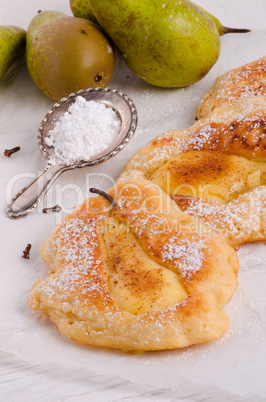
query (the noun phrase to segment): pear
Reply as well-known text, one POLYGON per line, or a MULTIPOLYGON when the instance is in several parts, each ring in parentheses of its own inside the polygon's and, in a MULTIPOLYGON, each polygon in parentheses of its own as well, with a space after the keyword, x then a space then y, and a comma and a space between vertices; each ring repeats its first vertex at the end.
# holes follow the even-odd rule
POLYGON ((152 0, 144 0, 140 2, 136 0, 88 0, 93 13, 101 26, 114 43, 131 70, 146 82, 161 87, 183 87, 195 83, 205 76, 218 59, 220 52, 220 38, 216 26, 210 17, 198 6, 187 0, 152 0))
POLYGON ((100 28, 92 22, 85 19, 74 17, 70 17, 60 12, 54 11, 40 11, 33 19, 28 28, 26 40, 26 57, 28 70, 34 82, 41 91, 53 100, 57 101, 73 92, 91 87, 103 87, 107 86, 112 76, 115 64, 115 59, 113 47, 100 28))
POLYGON ((72 12, 75 17, 84 18, 89 20, 95 23, 97 23, 97 21, 87 1, 88 0, 69 0, 70 6, 72 12))
POLYGON ((26 31, 20 27, 7 25, 5 26, 0 26, 0 79, 5 75, 14 62, 20 58, 25 54, 26 46, 26 31))
MULTIPOLYGON (((77 17, 86 18, 96 23, 97 23, 97 20, 94 15, 88 2, 88 0, 70 0, 70 5, 73 15, 77 17)), ((214 16, 205 10, 201 7, 203 11, 205 11, 215 24, 220 36, 223 36, 224 34, 233 33, 247 33, 252 31, 250 29, 240 28, 233 28, 227 27, 222 25, 218 18, 214 16)))

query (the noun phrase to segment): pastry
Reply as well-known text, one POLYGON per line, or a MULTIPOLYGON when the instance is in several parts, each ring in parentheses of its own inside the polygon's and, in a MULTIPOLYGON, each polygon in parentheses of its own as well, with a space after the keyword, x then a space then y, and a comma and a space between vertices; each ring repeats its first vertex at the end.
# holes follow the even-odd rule
POLYGON ((266 226, 264 210, 266 193, 265 189, 266 171, 266 121, 264 117, 266 108, 266 97, 255 96, 236 101, 230 105, 226 104, 216 108, 209 118, 199 120, 186 130, 173 130, 163 134, 135 153, 125 166, 120 176, 120 181, 135 177, 148 179, 159 186, 176 201, 183 211, 204 220, 213 230, 217 230, 226 237, 230 244, 237 249, 243 243, 261 240, 266 240, 266 226), (179 196, 190 196, 183 199, 179 196))
POLYGON ((244 98, 256 96, 266 96, 266 57, 263 58, 240 67, 231 70, 217 78, 213 86, 202 98, 197 108, 196 114, 198 119, 206 118, 218 107, 225 103, 231 104, 240 98, 244 98))
POLYGON ((132 156, 123 169, 120 178, 127 177, 127 173, 134 171, 142 177, 149 179, 163 164, 184 152, 191 149, 200 150, 211 150, 258 160, 266 160, 266 121, 265 117, 266 103, 266 97, 261 97, 257 96, 239 100, 230 105, 225 104, 216 109, 207 119, 199 120, 190 127, 186 129, 178 130, 171 130, 162 134, 140 149, 132 156))
POLYGON ((223 204, 211 199, 206 199, 188 196, 173 195, 172 198, 183 211, 199 219, 205 223, 205 231, 208 226, 211 230, 219 233, 225 237, 231 246, 237 249, 243 244, 250 242, 261 241, 265 241, 266 237, 266 186, 259 186, 242 194, 237 198, 232 200, 227 204, 223 204))
POLYGON ((179 348, 216 339, 228 329, 230 319, 221 309, 231 298, 237 285, 238 260, 235 252, 221 235, 211 234, 198 227, 199 220, 182 212, 178 206, 155 184, 143 179, 129 182, 124 181, 117 184, 108 192, 114 201, 112 206, 108 200, 101 196, 88 199, 56 226, 50 236, 41 245, 41 257, 50 265, 50 272, 46 279, 36 281, 29 298, 29 304, 33 309, 42 311, 49 316, 63 334, 81 343, 105 347, 119 348, 128 351, 143 351, 179 348))

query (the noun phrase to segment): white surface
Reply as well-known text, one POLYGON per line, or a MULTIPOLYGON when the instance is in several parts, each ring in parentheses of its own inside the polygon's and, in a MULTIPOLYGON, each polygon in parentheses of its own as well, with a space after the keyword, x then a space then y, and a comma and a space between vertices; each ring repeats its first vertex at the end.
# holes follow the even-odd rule
MULTIPOLYGON (((1 156, 0 182, 2 195, 0 203, 1 235, 0 329, 1 367, 0 392, 1 400, 10 401, 48 400, 81 401, 149 400, 224 401, 266 400, 265 372, 266 368, 266 299, 265 295, 266 265, 266 244, 244 246, 239 252, 241 264, 238 290, 226 309, 231 319, 231 328, 225 336, 216 342, 179 351, 170 351, 129 356, 121 352, 81 346, 61 336, 49 320, 31 311, 26 302, 34 280, 46 276, 47 268, 40 258, 38 252, 42 239, 48 235, 55 223, 88 195, 88 188, 95 185, 103 189, 110 187, 128 158, 141 146, 168 129, 185 127, 193 124, 196 106, 201 97, 210 87, 217 76, 228 70, 261 57, 265 55, 266 31, 265 21, 266 0, 197 0, 199 4, 214 14, 227 26, 251 28, 253 33, 242 35, 228 35, 222 38, 222 51, 218 62, 203 80, 189 88, 177 90, 165 90, 152 87, 139 80, 118 59, 114 76, 109 86, 126 92, 134 101, 138 109, 139 123, 137 131, 130 143, 118 156, 99 166, 65 173, 58 179, 37 211, 19 220, 9 220, 6 215, 6 202, 44 167, 44 161, 37 145, 36 136, 38 127, 45 114, 54 104, 32 84, 24 63, 11 82, 0 81, 0 134, 1 156), (63 207, 61 214, 42 214, 42 208, 57 203, 63 207), (4 149, 19 145, 22 149, 9 159, 3 156, 4 149), (30 260, 24 260, 20 257, 28 242, 32 244, 30 260)), ((30 21, 39 9, 49 9, 62 11, 70 15, 68 0, 0 0, 0 24, 20 25, 26 29, 30 21)))

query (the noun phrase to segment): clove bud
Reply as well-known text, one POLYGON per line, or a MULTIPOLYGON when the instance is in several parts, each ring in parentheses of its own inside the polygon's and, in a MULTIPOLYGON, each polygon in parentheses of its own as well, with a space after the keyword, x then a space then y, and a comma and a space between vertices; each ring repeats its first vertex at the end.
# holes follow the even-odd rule
POLYGON ((58 205, 54 205, 56 206, 48 208, 43 208, 42 213, 58 212, 60 212, 62 208, 58 205))
POLYGON ((6 157, 9 157, 14 153, 18 152, 20 149, 20 147, 18 146, 16 147, 15 147, 11 149, 5 149, 4 154, 6 157))
POLYGON ((30 257, 30 251, 32 246, 31 244, 27 244, 27 245, 24 251, 23 252, 22 258, 27 259, 31 258, 30 257))

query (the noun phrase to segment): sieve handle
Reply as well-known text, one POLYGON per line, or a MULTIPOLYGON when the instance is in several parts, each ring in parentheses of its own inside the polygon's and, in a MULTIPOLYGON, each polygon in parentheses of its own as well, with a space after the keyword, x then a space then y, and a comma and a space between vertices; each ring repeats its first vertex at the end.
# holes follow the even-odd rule
POLYGON ((19 218, 27 215, 34 210, 38 206, 53 183, 62 172, 68 169, 68 167, 56 164, 54 166, 48 165, 42 173, 25 187, 14 197, 10 203, 7 208, 7 215, 11 218, 19 218))

